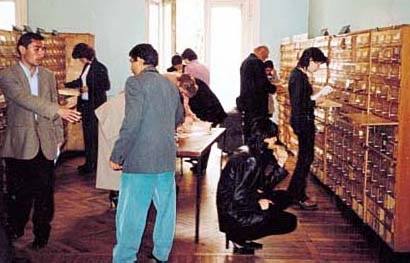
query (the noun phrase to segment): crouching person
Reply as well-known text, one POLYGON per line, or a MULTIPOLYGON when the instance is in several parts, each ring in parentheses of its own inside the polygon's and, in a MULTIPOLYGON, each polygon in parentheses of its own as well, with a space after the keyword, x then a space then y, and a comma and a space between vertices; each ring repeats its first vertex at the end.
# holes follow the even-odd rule
POLYGON ((273 149, 276 147, 275 143, 278 130, 277 125, 266 118, 261 118, 252 123, 251 134, 246 146, 241 147, 237 152, 232 155, 222 172, 217 189, 217 208, 220 231, 226 233, 226 247, 229 248, 229 241, 234 243, 234 253, 245 254, 253 254, 255 249, 261 249, 263 245, 252 241, 267 236, 289 233, 296 229, 297 221, 296 216, 284 210, 292 204, 292 199, 286 190, 274 190, 275 185, 288 174, 280 162, 275 158, 273 149))

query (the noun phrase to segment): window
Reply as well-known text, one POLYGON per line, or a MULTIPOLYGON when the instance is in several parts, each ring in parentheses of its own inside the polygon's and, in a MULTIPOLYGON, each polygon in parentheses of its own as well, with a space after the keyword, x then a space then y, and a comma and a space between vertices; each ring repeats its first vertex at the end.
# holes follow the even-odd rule
POLYGON ((205 0, 176 0, 176 52, 181 53, 185 50, 183 49, 189 48, 193 49, 198 56, 198 60, 203 63, 207 62, 206 61, 205 50, 205 8, 205 0))
POLYGON ((159 55, 159 62, 158 69, 161 71, 165 70, 165 68, 169 67, 170 62, 170 58, 173 54, 172 50, 174 45, 173 43, 172 28, 172 22, 173 16, 172 11, 175 0, 149 0, 149 5, 148 9, 149 13, 148 24, 148 40, 151 45, 158 51, 159 55))
POLYGON ((15 14, 15 3, 12 1, 0 1, 0 29, 8 30, 12 30, 12 25, 15 24, 16 19, 15 14))
POLYGON ((27 5, 26 0, 0 0, 0 29, 7 30, 12 30, 12 26, 15 25, 22 25, 27 24, 27 5))

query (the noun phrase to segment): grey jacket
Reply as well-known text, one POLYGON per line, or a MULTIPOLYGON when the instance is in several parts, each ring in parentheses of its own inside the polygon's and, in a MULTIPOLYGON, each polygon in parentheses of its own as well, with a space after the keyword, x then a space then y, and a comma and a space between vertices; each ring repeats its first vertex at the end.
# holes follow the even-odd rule
POLYGON ((6 69, 0 71, 0 87, 5 97, 7 105, 7 113, 8 125, 6 131, 4 144, 1 150, 1 156, 27 160, 35 157, 41 147, 42 152, 47 159, 52 160, 56 158, 58 143, 63 143, 64 139, 63 134, 63 127, 62 120, 57 113, 59 108, 55 77, 52 72, 43 67, 39 66, 39 96, 31 95, 30 87, 26 76, 20 65, 16 64, 6 69), (34 118, 36 113, 37 119, 34 118))
POLYGON ((184 115, 179 93, 177 87, 166 78, 158 73, 154 67, 148 67, 142 71, 139 75, 129 77, 126 82, 125 91, 125 117, 122 124, 119 137, 115 144, 110 160, 123 165, 123 172, 130 173, 158 173, 162 172, 175 171, 176 145, 174 136, 176 126, 182 122, 184 115))

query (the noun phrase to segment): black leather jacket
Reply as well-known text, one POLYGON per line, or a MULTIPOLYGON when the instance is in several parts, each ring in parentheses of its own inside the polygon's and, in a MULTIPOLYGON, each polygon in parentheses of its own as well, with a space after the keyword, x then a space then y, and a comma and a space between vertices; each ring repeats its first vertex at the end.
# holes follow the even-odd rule
POLYGON ((251 154, 247 148, 241 147, 241 150, 232 155, 223 170, 218 184, 217 193, 217 208, 220 231, 227 233, 233 231, 239 231, 243 227, 249 227, 261 223, 265 220, 270 220, 269 210, 262 210, 258 202, 262 198, 269 198, 272 192, 274 187, 278 182, 276 178, 287 173, 287 171, 279 166, 270 149, 260 154, 251 154))

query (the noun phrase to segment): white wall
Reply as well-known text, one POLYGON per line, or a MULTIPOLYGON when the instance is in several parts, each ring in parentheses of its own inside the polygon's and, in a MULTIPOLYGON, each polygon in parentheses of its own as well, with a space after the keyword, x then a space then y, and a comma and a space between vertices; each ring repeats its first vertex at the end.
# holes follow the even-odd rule
POLYGON ((274 61, 276 69, 279 69, 280 61, 280 44, 282 39, 289 36, 307 33, 308 29, 307 22, 308 22, 309 4, 309 0, 261 0, 260 9, 260 34, 261 44, 267 44, 270 48, 270 58, 274 61))
POLYGON ((119 0, 113 1, 91 0, 34 0, 28 2, 28 24, 34 28, 39 27, 43 28, 47 30, 55 29, 61 32, 75 32, 90 33, 95 35, 96 54, 98 59, 108 67, 111 80, 112 88, 109 94, 116 94, 122 89, 125 83, 125 79, 131 74, 128 53, 133 46, 146 40, 146 0, 119 0))
MULTIPOLYGON (((128 52, 134 45, 146 41, 146 0, 119 0, 113 1, 91 0, 34 0, 28 1, 28 25, 35 27, 39 26, 47 30, 54 29, 64 32, 87 32, 96 35, 96 47, 97 57, 109 68, 113 88, 110 94, 115 94, 123 87, 126 77, 130 75, 128 59, 128 52)), ((410 23, 410 0, 405 0, 269 0, 260 0, 260 43, 269 45, 271 52, 271 58, 279 68, 280 48, 281 38, 308 32, 310 36, 318 36, 321 28, 327 27, 331 34, 336 34, 343 25, 350 24, 353 31, 384 26, 410 23)))
POLYGON ((349 24, 351 25, 351 30, 354 31, 365 29, 410 23, 410 0, 310 0, 309 23, 309 36, 319 36, 321 28, 328 28, 331 35, 332 34, 337 34, 342 26, 349 24))
MULTIPOLYGON (((47 30, 55 29, 62 32, 83 32, 94 34, 96 38, 96 49, 97 57, 109 68, 112 85, 112 89, 108 94, 115 94, 122 89, 126 77, 130 75, 128 52, 135 44, 146 41, 147 16, 146 7, 146 0, 119 0, 113 1, 91 0, 34 0, 28 2, 28 24, 34 28, 41 27, 47 30)), ((293 35, 307 32, 307 28, 309 0, 260 0, 260 43, 269 45, 271 52, 271 57, 279 68, 280 44, 282 38, 293 35)))

